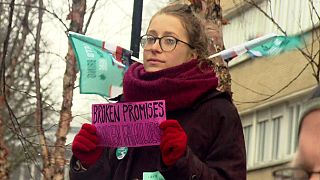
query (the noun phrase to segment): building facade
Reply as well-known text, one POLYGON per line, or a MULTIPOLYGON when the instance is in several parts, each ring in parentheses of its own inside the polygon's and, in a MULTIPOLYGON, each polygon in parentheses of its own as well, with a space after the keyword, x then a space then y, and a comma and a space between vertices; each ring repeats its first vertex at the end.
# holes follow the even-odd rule
POLYGON ((315 33, 319 33, 320 0, 309 1, 305 0, 257 0, 253 1, 257 6, 250 5, 249 3, 242 1, 221 1, 225 18, 229 20, 230 24, 224 26, 223 33, 224 41, 226 48, 231 47, 260 36, 270 33, 275 33, 279 35, 303 35, 304 43, 302 50, 305 54, 304 56, 300 50, 289 51, 276 56, 260 58, 251 58, 247 56, 240 56, 229 62, 230 71, 232 79, 232 88, 234 101, 239 111, 242 121, 246 145, 247 155, 247 174, 248 180, 268 180, 272 179, 272 171, 283 166, 288 166, 293 158, 296 150, 297 140, 297 132, 299 124, 299 116, 301 105, 308 97, 313 89, 318 83, 314 75, 315 71, 314 66, 311 66, 310 61, 316 61, 319 65, 319 36, 315 39, 315 33), (310 57, 315 57, 315 59, 307 58, 306 53, 310 57))

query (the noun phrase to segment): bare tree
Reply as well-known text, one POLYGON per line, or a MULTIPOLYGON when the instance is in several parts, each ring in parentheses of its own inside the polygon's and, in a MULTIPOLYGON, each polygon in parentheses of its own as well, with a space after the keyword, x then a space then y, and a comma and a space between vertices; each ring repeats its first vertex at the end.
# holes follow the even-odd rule
MULTIPOLYGON (((300 24, 300 33, 304 43, 304 47, 298 49, 303 56, 307 62, 304 67, 302 67, 300 71, 296 73, 294 77, 275 92, 271 94, 267 94, 259 92, 246 86, 239 83, 233 80, 232 79, 232 83, 235 83, 239 86, 248 90, 255 94, 258 94, 264 96, 263 98, 257 100, 241 101, 234 100, 237 104, 258 103, 268 100, 274 97, 286 89, 299 78, 304 71, 309 67, 311 67, 312 75, 317 83, 319 84, 320 74, 320 24, 319 7, 315 5, 317 3, 313 0, 303 1, 304 2, 308 2, 309 11, 300 11, 300 13, 305 13, 309 15, 309 19, 304 19, 301 21, 310 21, 312 25, 309 29, 303 29, 300 24), (308 36, 302 36, 308 34, 308 36)), ((274 16, 273 7, 272 1, 268 0, 233 0, 234 6, 237 8, 249 9, 247 8, 252 7, 256 9, 272 23, 284 36, 289 36, 285 28, 281 26, 281 25, 274 16)))
MULTIPOLYGON (((1 90, 0 99, 0 110, 1 114, 4 114, 5 106, 7 102, 6 96, 5 75, 6 56, 7 54, 8 44, 10 36, 12 22, 14 5, 14 0, 12 0, 10 4, 9 22, 7 28, 7 35, 5 38, 2 51, 0 54, 2 55, 0 65, 1 63, 0 74, 0 86, 1 90)), ((3 116, 0 116, 0 145, 0 176, 4 179, 9 179, 8 164, 7 153, 8 155, 8 149, 5 143, 4 138, 4 128, 5 120, 3 116)), ((1 7, 2 11, 3 7, 1 7)))
MULTIPOLYGON (((66 136, 70 128, 70 123, 72 119, 72 113, 71 109, 72 105, 74 84, 76 77, 77 70, 76 69, 76 60, 70 43, 68 43, 68 52, 66 58, 67 62, 66 65, 66 70, 64 75, 63 84, 63 102, 61 108, 60 115, 60 119, 57 132, 56 131, 56 136, 55 149, 53 155, 55 164, 54 171, 54 179, 63 179, 64 175, 64 168, 66 163, 65 154, 65 150, 66 136)), ((84 17, 86 9, 86 0, 73 0, 72 6, 72 10, 68 16, 71 21, 69 30, 74 32, 83 33, 83 27, 84 17)))
MULTIPOLYGON (((40 85, 40 80, 45 77, 47 73, 41 75, 34 71, 38 63, 32 62, 32 57, 35 56, 36 62, 39 62, 40 55, 45 53, 39 49, 41 42, 44 46, 44 39, 40 38, 41 27, 40 29, 41 21, 38 25, 38 30, 35 36, 33 32, 36 26, 33 20, 36 15, 41 15, 36 10, 44 10, 36 5, 37 1, 26 0, 21 4, 15 1, 7 2, 0 1, 0 28, 1 32, 0 39, 2 49, 0 50, 1 58, 1 78, 0 117, 0 173, 1 179, 8 179, 11 172, 21 165, 19 164, 35 165, 36 169, 40 169, 38 154, 43 154, 37 151, 42 146, 37 139, 38 135, 35 130, 49 122, 40 122, 41 126, 35 125, 35 117, 49 117, 53 112, 51 108, 53 104, 50 99, 47 92, 49 90, 50 84, 46 87, 40 85), (45 92, 46 95, 40 94, 40 99, 37 92, 45 92), (36 106, 41 108, 36 111, 36 106), (37 97, 39 101, 35 104, 37 97), (34 81, 37 84, 35 88, 34 81), (34 112, 41 112, 40 114, 34 112), (36 11, 32 11, 34 8, 36 11)), ((51 71, 49 66, 48 71, 51 71)))
POLYGON ((45 62, 42 55, 48 53, 43 51, 41 47, 46 46, 45 39, 41 36, 43 15, 47 14, 59 21, 65 29, 65 32, 70 31, 81 33, 85 33, 89 24, 98 1, 96 0, 92 9, 89 18, 84 28, 84 16, 86 12, 86 0, 73 0, 68 19, 71 22, 68 28, 62 19, 52 9, 51 11, 46 8, 42 0, 35 1, 29 0, 23 1, 13 0, 10 2, 0 1, 0 30, 7 33, 0 34, 0 40, 2 49, 0 51, 1 59, 0 108, 0 175, 1 179, 9 179, 10 171, 16 168, 22 163, 26 164, 30 171, 30 166, 34 165, 37 170, 41 172, 44 179, 64 179, 66 162, 66 138, 73 117, 71 110, 77 70, 76 60, 69 42, 68 44, 68 52, 65 58, 66 68, 63 80, 63 99, 60 112, 57 112, 53 107, 54 102, 51 99, 49 91, 50 84, 44 87, 42 80, 51 69, 47 67, 47 72, 40 74, 40 65, 45 62), (59 113, 60 117, 58 125, 49 121, 49 118, 52 113, 59 113), (46 132, 51 129, 56 129, 55 139, 48 136, 46 132), (14 148, 16 151, 7 151, 14 148))
POLYGON ((43 126, 43 114, 42 95, 41 90, 40 75, 39 71, 40 65, 39 67, 40 61, 40 49, 41 31, 43 20, 42 21, 43 15, 43 1, 39 0, 38 17, 38 23, 36 32, 35 53, 35 57, 34 66, 35 73, 36 95, 36 104, 35 119, 36 123, 35 124, 39 139, 39 142, 41 149, 42 162, 43 166, 42 165, 43 172, 45 179, 50 179, 50 165, 49 152, 49 148, 46 139, 45 132, 43 126))
MULTIPOLYGON (((309 13, 311 19, 305 19, 304 21, 312 21, 312 26, 310 30, 311 38, 306 39, 302 36, 304 43, 304 48, 298 48, 299 52, 304 56, 307 61, 306 65, 302 68, 300 72, 281 88, 272 94, 266 95, 266 97, 259 100, 251 101, 240 101, 242 102, 237 101, 235 102, 242 103, 258 103, 270 99, 289 87, 310 65, 312 70, 312 75, 315 79, 318 84, 320 83, 320 26, 319 21, 320 23, 320 17, 316 7, 315 8, 314 0, 308 0, 309 12, 302 12, 305 13, 309 13)), ((283 35, 287 36, 288 34, 286 30, 277 21, 273 16, 272 7, 271 1, 251 0, 244 0, 245 4, 255 8, 269 20, 283 35), (266 1, 266 6, 262 8, 261 3, 266 1)), ((306 34, 306 30, 300 28, 302 34, 306 34)), ((248 89, 253 92, 255 90, 248 89)), ((241 84, 237 84, 241 86, 241 84)))
MULTIPOLYGON (((319 11, 318 13, 314 4, 314 0, 309 0, 309 12, 304 12, 310 14, 310 19, 307 19, 312 22, 311 35, 311 41, 309 42, 305 41, 304 40, 306 49, 298 49, 301 53, 306 59, 311 67, 313 72, 313 76, 314 76, 318 84, 320 83, 320 73, 319 75, 320 69, 320 55, 319 57, 320 51, 320 35, 319 24, 320 20, 319 11), (318 48, 315 49, 315 45, 318 44, 318 48), (311 14, 315 13, 315 17, 311 14), (308 43, 310 43, 310 45, 308 48, 308 43)), ((272 15, 274 13, 270 12, 268 13, 265 9, 261 8, 258 3, 252 0, 243 0, 247 3, 252 6, 256 8, 275 25, 283 34, 287 36, 288 35, 285 29, 276 21, 272 15)), ((266 3, 269 7, 266 9, 271 9, 271 3, 266 3)), ((301 30, 302 35, 304 33, 302 29, 301 30)))

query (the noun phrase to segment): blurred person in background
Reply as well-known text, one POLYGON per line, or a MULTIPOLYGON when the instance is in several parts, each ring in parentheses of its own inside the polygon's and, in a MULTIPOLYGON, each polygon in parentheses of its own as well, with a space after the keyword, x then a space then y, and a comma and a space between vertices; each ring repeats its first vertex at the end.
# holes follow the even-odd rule
POLYGON ((300 116, 300 124, 298 132, 298 147, 296 155, 292 163, 292 167, 290 167, 279 169, 273 172, 273 176, 275 180, 320 180, 320 84, 315 89, 311 97, 303 104, 302 109, 300 116))

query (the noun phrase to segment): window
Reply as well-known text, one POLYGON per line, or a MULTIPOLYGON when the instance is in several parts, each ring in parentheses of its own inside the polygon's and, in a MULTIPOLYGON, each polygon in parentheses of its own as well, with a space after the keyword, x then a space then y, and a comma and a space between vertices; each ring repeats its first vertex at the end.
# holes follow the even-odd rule
POLYGON ((244 138, 245 142, 246 153, 247 167, 248 168, 253 166, 255 158, 254 159, 254 154, 256 147, 253 146, 255 146, 254 137, 253 139, 256 130, 254 122, 255 116, 254 118, 253 114, 247 114, 245 115, 240 115, 241 121, 242 121, 244 138))
POLYGON ((294 121, 295 121, 294 126, 295 124, 294 131, 295 129, 293 136, 294 143, 293 141, 294 148, 292 149, 294 149, 293 152, 295 152, 297 147, 298 141, 298 132, 300 121, 299 122, 300 110, 300 104, 296 106, 295 116, 294 121))
POLYGON ((257 126, 256 141, 255 139, 256 144, 256 148, 255 157, 256 157, 255 161, 256 165, 263 164, 275 161, 281 159, 285 152, 286 146, 282 146, 281 143, 286 143, 285 137, 285 132, 284 126, 283 117, 285 109, 284 103, 279 105, 275 105, 267 109, 257 112, 257 126))
POLYGON ((294 153, 297 149, 298 141, 298 131, 300 122, 299 121, 300 108, 300 104, 293 104, 293 105, 289 107, 289 120, 288 137, 288 141, 287 154, 290 155, 294 153))
POLYGON ((251 138, 252 125, 247 125, 249 126, 244 127, 244 137, 246 150, 247 162, 250 160, 248 160, 250 152, 251 138))
POLYGON ((281 124, 280 122, 282 118, 283 117, 277 117, 272 119, 272 127, 273 125, 272 130, 272 154, 271 156, 273 160, 277 160, 279 157, 279 152, 280 144, 279 146, 280 138, 280 124, 281 124))
POLYGON ((242 121, 247 159, 247 168, 252 169, 285 162, 291 159, 296 151, 298 140, 299 117, 301 109, 301 104, 304 100, 305 96, 295 98, 283 101, 258 110, 254 110, 245 114, 240 115, 242 121))
POLYGON ((258 148, 257 161, 259 162, 263 162, 266 158, 266 147, 267 140, 266 136, 267 128, 267 120, 265 120, 258 123, 258 148))
POLYGON ((289 115, 288 122, 289 126, 287 134, 288 140, 287 149, 286 153, 289 155, 294 153, 296 151, 298 140, 298 132, 299 124, 300 104, 293 104, 293 105, 289 107, 288 112, 289 110, 288 117, 289 115))
POLYGON ((293 137, 292 134, 294 131, 293 126, 294 128, 294 108, 292 105, 290 108, 289 106, 288 112, 289 110, 288 114, 288 118, 289 116, 288 121, 289 121, 288 126, 288 130, 287 134, 288 138, 287 150, 286 152, 287 154, 291 154, 292 152, 293 137))

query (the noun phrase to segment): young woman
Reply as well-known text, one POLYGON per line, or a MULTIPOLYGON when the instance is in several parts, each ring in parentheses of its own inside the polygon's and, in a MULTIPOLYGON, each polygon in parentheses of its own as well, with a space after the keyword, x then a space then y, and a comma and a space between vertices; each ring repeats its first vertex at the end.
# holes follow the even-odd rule
POLYGON ((166 179, 201 179, 205 180, 214 179, 242 180, 246 178, 246 167, 245 148, 241 123, 236 109, 227 93, 218 92, 216 89, 218 82, 210 62, 207 58, 207 41, 201 24, 188 5, 177 4, 164 7, 152 17, 146 34, 141 37, 141 45, 144 49, 143 57, 144 61, 143 65, 138 63, 131 65, 125 74, 122 101, 130 102, 135 101, 158 100, 164 99, 166 103, 167 119, 159 125, 162 131, 160 146, 153 146, 129 148, 124 158, 117 158, 118 148, 106 148, 98 147, 95 127, 85 123, 75 138, 72 146, 73 156, 71 160, 70 179, 104 179, 123 180, 142 179, 144 173, 149 172, 159 173, 166 179))

